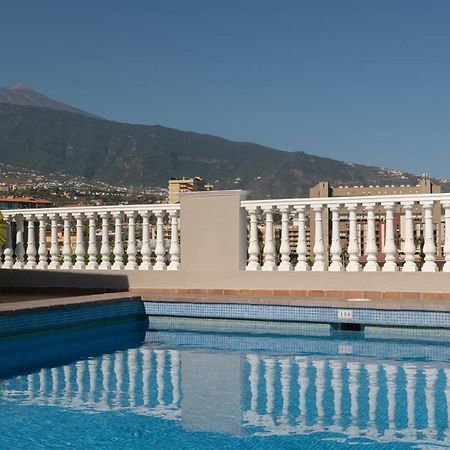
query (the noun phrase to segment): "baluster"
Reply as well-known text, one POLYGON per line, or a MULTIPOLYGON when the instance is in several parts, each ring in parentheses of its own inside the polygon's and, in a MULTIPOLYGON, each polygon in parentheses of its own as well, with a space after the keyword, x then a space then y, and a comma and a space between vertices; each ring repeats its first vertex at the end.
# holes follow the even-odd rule
POLYGON ((109 212, 101 212, 100 216, 102 220, 102 241, 101 245, 100 252, 102 256, 101 261, 99 268, 102 270, 111 270, 110 255, 111 251, 109 241, 109 212))
POLYGON ((383 368, 386 374, 387 396, 388 417, 389 429, 395 429, 396 427, 395 417, 396 401, 397 374, 397 367, 393 365, 387 364, 383 364, 383 368))
POLYGON ((346 270, 352 272, 357 272, 361 270, 361 266, 359 262, 359 249, 357 233, 357 216, 356 212, 357 208, 357 204, 346 204, 349 214, 349 240, 348 247, 349 261, 346 270))
POLYGON ((35 238, 35 226, 34 228, 35 222, 34 223, 35 218, 34 215, 28 215, 25 217, 28 223, 27 243, 27 247, 26 251, 27 255, 27 261, 25 265, 25 269, 36 269, 37 265, 36 261, 36 257, 37 251, 36 253, 35 238))
POLYGON ((250 217, 249 241, 248 254, 248 263, 245 270, 251 271, 260 270, 259 258, 260 250, 258 236, 257 218, 258 208, 256 207, 248 207, 247 210, 250 217))
POLYGON ((58 218, 59 218, 58 214, 50 214, 51 226, 51 237, 50 256, 50 260, 49 269, 55 270, 60 269, 59 253, 58 236, 58 218))
POLYGON ((423 251, 425 255, 425 261, 422 267, 422 272, 436 272, 438 269, 435 260, 436 247, 434 239, 433 226, 433 201, 428 202, 420 202, 423 208, 424 220, 424 244, 423 251))
POLYGON ((334 272, 339 272, 344 270, 341 258, 342 250, 340 235, 340 205, 334 205, 330 207, 332 215, 332 240, 330 249, 331 259, 331 263, 328 270, 334 272))
POLYGON ((115 212, 112 214, 115 220, 115 231, 114 238, 115 236, 114 255, 114 262, 112 266, 112 270, 124 270, 123 255, 124 251, 123 247, 122 236, 122 212, 115 212))
POLYGON ((86 215, 89 221, 89 233, 88 248, 87 253, 88 251, 89 258, 87 266, 87 269, 92 270, 97 270, 99 267, 97 260, 97 256, 98 252, 96 240, 96 226, 97 214, 92 212, 86 215))
POLYGON ((444 246, 445 262, 443 269, 444 272, 450 272, 450 203, 443 203, 443 207, 445 212, 445 242, 444 246))
POLYGON ((166 270, 165 253, 166 253, 164 243, 164 227, 163 223, 165 212, 163 211, 155 211, 155 215, 157 220, 156 227, 156 244, 155 251, 156 259, 155 263, 154 270, 166 270))
POLYGON ((22 214, 16 214, 16 241, 15 252, 16 260, 13 267, 15 269, 23 269, 25 264, 24 263, 24 257, 25 253, 24 244, 24 225, 23 218, 22 214))
POLYGON ((63 269, 69 270, 73 268, 72 259, 71 233, 71 227, 70 223, 71 219, 71 213, 65 213, 60 216, 63 220, 63 227, 64 231, 63 238, 63 246, 62 251, 63 259, 63 263, 61 267, 63 269))
POLYGON ((405 254, 405 261, 401 271, 405 272, 416 272, 418 269, 415 261, 415 257, 416 247, 414 239, 413 212, 413 202, 402 202, 403 211, 404 211, 405 234, 404 241, 404 245, 403 249, 405 254))
POLYGON ((314 261, 311 271, 325 271, 324 254, 325 249, 323 239, 323 232, 322 205, 314 205, 312 208, 314 212, 315 220, 315 226, 314 249, 314 261))
POLYGON ((83 225, 84 213, 78 213, 74 215, 76 219, 76 249, 75 247, 76 261, 74 268, 77 269, 82 270, 86 268, 84 257, 85 257, 84 237, 83 234, 83 225))
POLYGON ((273 207, 268 207, 264 209, 265 219, 265 227, 266 225, 265 233, 265 243, 263 252, 264 256, 264 263, 262 267, 262 271, 272 271, 276 270, 275 259, 275 248, 273 238, 273 207))
POLYGON ((414 431, 416 427, 415 412, 415 405, 416 383, 416 368, 413 366, 404 366, 405 373, 407 382, 406 386, 406 390, 407 398, 406 397, 407 405, 406 411, 407 417, 407 421, 408 427, 410 431, 414 431))
POLYGON ((46 238, 46 233, 47 229, 46 226, 47 216, 44 214, 40 215, 36 215, 39 221, 39 245, 38 250, 39 260, 37 266, 38 269, 44 270, 48 268, 48 252, 46 238))
POLYGON ((12 269, 14 264, 13 256, 12 239, 12 225, 11 227, 12 216, 8 214, 5 214, 4 218, 6 226, 6 230, 7 238, 5 245, 4 251, 4 255, 5 259, 2 267, 6 269, 12 269))
POLYGON ((170 263, 167 269, 170 270, 179 270, 180 266, 180 250, 179 243, 178 220, 178 210, 171 210, 169 214, 171 226, 171 243, 169 251, 170 257, 170 263))
POLYGON ((307 260, 307 247, 305 225, 305 206, 296 206, 295 209, 297 213, 298 217, 298 238, 296 250, 297 256, 297 263, 295 267, 295 271, 309 271, 310 267, 307 260))
POLYGON ((375 203, 369 203, 364 205, 366 210, 367 216, 367 236, 365 249, 366 257, 366 263, 363 270, 366 272, 376 272, 380 270, 380 268, 377 262, 377 255, 378 251, 376 242, 375 215, 375 203))
POLYGON ((387 272, 394 272, 398 270, 397 261, 397 250, 394 237, 394 226, 393 213, 395 205, 393 201, 388 203, 382 203, 383 208, 384 207, 386 215, 385 222, 385 243, 384 248, 385 258, 385 262, 382 268, 382 271, 387 272))
POLYGON ((281 230, 281 242, 280 247, 281 261, 279 267, 279 271, 290 271, 293 269, 292 265, 290 261, 290 255, 291 251, 289 237, 289 207, 281 207, 280 211, 282 215, 281 222, 282 227, 281 230))
POLYGON ((142 261, 139 267, 139 270, 152 270, 151 257, 150 236, 149 221, 150 211, 138 211, 142 218, 142 245, 141 249, 142 261))
POLYGON ((136 256, 137 252, 136 245, 136 225, 135 221, 136 217, 136 211, 132 211, 127 213, 128 221, 128 236, 127 253, 128 259, 126 264, 125 269, 130 270, 134 270, 138 269, 138 265, 136 261, 136 256))

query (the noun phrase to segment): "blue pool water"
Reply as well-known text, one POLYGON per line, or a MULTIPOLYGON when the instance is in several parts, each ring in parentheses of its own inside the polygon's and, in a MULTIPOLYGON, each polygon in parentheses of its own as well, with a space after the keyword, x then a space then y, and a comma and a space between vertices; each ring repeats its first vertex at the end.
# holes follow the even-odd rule
POLYGON ((370 338, 358 333, 331 334, 329 328, 317 325, 279 324, 152 318, 148 321, 133 321, 100 325, 96 327, 0 339, 0 449, 78 448, 113 449, 347 449, 427 449, 450 448, 450 338, 440 335, 430 341, 421 339, 420 334, 408 340, 370 338))

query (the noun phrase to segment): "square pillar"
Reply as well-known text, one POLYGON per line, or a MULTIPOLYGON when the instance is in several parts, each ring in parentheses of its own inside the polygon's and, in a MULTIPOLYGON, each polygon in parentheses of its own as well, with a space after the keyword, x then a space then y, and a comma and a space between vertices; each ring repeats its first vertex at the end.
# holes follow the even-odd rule
POLYGON ((245 200, 247 196, 247 191, 234 190, 180 193, 180 217, 181 271, 237 271, 245 268, 247 256, 247 219, 245 211, 241 206, 241 200, 245 200))

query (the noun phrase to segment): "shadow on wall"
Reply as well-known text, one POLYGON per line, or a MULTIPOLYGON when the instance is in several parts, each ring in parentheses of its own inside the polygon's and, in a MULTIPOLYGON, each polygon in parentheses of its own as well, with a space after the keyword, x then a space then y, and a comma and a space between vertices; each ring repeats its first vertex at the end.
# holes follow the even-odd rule
POLYGON ((13 270, 2 269, 0 272, 0 292, 36 293, 81 294, 87 294, 126 291, 129 289, 129 283, 127 275, 118 272, 114 274, 84 271, 80 272, 64 271, 49 271, 29 270, 11 269, 13 270))

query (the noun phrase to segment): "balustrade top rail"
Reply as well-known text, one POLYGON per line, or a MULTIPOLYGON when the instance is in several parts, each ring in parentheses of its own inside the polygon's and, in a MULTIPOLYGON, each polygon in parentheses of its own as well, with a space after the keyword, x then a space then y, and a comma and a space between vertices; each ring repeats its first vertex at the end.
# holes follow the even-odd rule
POLYGON ((437 201, 444 203, 450 203, 450 193, 432 193, 430 194, 409 194, 365 196, 339 197, 317 197, 278 199, 254 200, 245 200, 241 202, 241 206, 246 208, 259 207, 268 207, 275 206, 279 207, 286 206, 319 206, 324 205, 335 206, 346 204, 360 204, 383 203, 397 203, 406 204, 419 202, 420 203, 436 202, 437 201))
POLYGON ((13 216, 16 215, 37 215, 52 214, 85 213, 99 213, 106 212, 110 213, 119 212, 147 211, 151 210, 154 211, 164 211, 168 212, 180 210, 180 204, 139 204, 129 205, 122 204, 120 205, 92 206, 55 207, 45 208, 11 209, 0 210, 3 215, 13 216))

